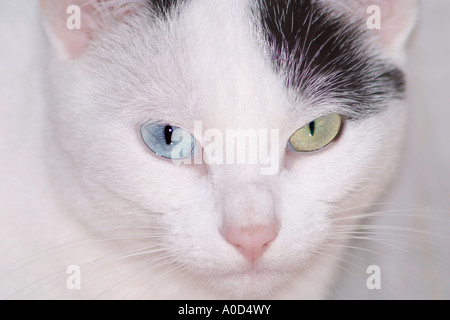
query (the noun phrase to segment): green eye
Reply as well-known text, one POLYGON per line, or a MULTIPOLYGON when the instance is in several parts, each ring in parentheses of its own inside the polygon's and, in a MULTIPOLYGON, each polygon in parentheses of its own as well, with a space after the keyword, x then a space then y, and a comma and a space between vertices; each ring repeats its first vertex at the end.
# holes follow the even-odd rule
POLYGON ((339 114, 333 113, 315 120, 298 130, 290 137, 289 142, 290 146, 297 152, 312 152, 323 148, 332 142, 339 135, 342 125, 342 118, 339 114))

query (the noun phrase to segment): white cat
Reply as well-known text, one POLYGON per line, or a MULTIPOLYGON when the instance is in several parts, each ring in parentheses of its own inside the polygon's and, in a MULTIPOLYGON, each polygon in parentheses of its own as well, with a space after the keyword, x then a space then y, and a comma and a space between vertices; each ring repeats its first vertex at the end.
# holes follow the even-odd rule
POLYGON ((312 0, 178 0, 130 1, 40 0, 40 7, 49 43, 41 30, 36 4, 5 0, 1 5, 2 18, 14 17, 6 23, 15 33, 2 29, 0 106, 1 110, 1 221, 0 297, 5 298, 247 298, 324 298, 332 286, 344 238, 340 236, 340 225, 356 224, 356 216, 375 201, 391 177, 401 148, 406 119, 404 64, 404 46, 415 21, 415 1, 405 0, 344 1, 312 0), (246 132, 276 132, 276 140, 268 139, 267 149, 276 155, 278 167, 274 174, 260 174, 267 163, 225 164, 210 159, 223 149, 202 133, 210 132, 226 134, 227 130, 240 130, 239 138, 246 132), (375 3, 381 10, 381 30, 367 28, 367 8, 375 3), (78 11, 72 5, 80 7, 81 30, 67 25, 78 11), (68 266, 78 266, 80 273, 67 274, 68 266), (200 139, 194 123, 201 123, 200 139), (201 160, 187 165, 191 157, 201 160), (206 152, 212 144, 215 152, 206 152))

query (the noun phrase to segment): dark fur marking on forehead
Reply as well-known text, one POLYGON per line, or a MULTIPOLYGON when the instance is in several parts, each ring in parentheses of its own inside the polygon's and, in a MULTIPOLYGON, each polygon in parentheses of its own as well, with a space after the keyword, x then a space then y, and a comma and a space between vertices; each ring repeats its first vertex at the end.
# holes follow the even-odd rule
POLYGON ((345 106, 349 116, 356 119, 365 117, 378 112, 384 109, 389 99, 400 99, 404 97, 405 86, 404 75, 402 71, 368 51, 363 44, 368 31, 359 26, 347 23, 343 17, 333 17, 313 0, 258 0, 256 16, 260 19, 260 27, 266 41, 271 47, 271 59, 276 72, 284 74, 287 87, 297 89, 302 97, 313 102, 329 101, 345 106))
POLYGON ((183 2, 185 2, 185 0, 148 0, 148 2, 149 6, 159 14, 164 16, 174 9, 175 7, 183 2))

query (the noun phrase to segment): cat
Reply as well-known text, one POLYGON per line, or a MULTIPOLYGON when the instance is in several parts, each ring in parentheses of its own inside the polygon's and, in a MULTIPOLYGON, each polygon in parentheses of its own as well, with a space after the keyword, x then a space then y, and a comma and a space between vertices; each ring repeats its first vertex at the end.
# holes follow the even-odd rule
MULTIPOLYGON (((39 0, 42 28, 35 4, 1 4, 22 16, 19 35, 6 35, 3 40, 10 48, 2 61, 11 61, 9 76, 2 72, 1 109, 14 117, 2 120, 2 156, 3 181, 1 196, 2 227, 1 297, 8 298, 285 299, 315 299, 327 297, 335 280, 338 261, 347 238, 339 236, 346 225, 358 223, 358 214, 375 202, 390 181, 398 161, 406 125, 406 43, 415 21, 417 3, 410 0, 337 1, 323 0, 131 0, 39 0), (219 151, 233 151, 216 143, 229 130, 238 132, 233 139, 255 130, 266 143, 268 154, 276 154, 277 171, 261 175, 268 163, 225 163, 216 157, 219 151), (381 9, 381 29, 368 29, 368 9, 372 4, 381 9), (22 59, 11 46, 14 41, 21 41, 21 51, 31 53, 22 59), (80 28, 69 28, 68 24, 79 12, 80 28), (22 94, 14 93, 25 85, 32 89, 22 94), (265 141, 269 132, 277 133, 265 141)), ((245 148, 244 156, 252 156, 245 148)))

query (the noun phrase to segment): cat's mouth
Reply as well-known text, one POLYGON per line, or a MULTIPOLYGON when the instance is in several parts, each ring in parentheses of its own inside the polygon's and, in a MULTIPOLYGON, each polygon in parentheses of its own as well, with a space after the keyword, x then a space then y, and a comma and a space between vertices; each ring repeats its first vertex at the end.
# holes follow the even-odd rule
POLYGON ((244 266, 241 266, 233 271, 227 272, 212 278, 207 277, 207 281, 214 289, 226 294, 231 298, 242 299, 242 298, 261 299, 275 295, 279 292, 291 286, 295 278, 311 278, 319 277, 328 271, 320 269, 322 261, 319 256, 313 254, 307 259, 303 259, 299 261, 286 264, 279 264, 266 258, 254 263, 248 263, 244 266))

